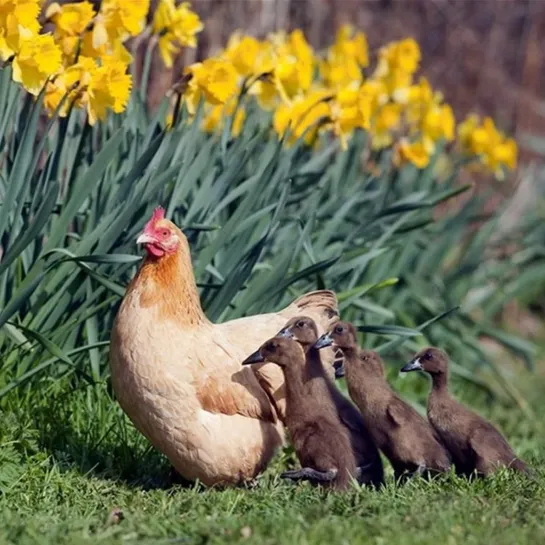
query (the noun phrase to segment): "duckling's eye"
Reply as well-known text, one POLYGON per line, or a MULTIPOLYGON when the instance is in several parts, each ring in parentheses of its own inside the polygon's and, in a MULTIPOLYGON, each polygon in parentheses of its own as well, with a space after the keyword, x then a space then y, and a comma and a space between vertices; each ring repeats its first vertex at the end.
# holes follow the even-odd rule
POLYGON ((342 326, 339 326, 335 327, 335 333, 341 334, 342 332, 343 334, 343 328, 342 326))
POLYGON ((303 328, 305 325, 304 321, 301 320, 297 322, 296 325, 299 328, 303 328))
POLYGON ((432 355, 431 352, 427 352, 423 355, 423 359, 427 361, 431 360, 432 359, 432 355))

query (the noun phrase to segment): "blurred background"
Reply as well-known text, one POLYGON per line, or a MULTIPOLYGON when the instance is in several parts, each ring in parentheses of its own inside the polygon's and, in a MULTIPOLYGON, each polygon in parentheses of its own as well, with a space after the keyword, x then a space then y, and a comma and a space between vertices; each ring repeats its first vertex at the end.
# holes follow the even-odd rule
POLYGON ((230 34, 238 28, 259 38, 274 30, 302 28, 310 43, 317 48, 325 47, 331 43, 339 25, 349 22, 365 32, 372 52, 390 41, 412 36, 419 42, 423 53, 421 73, 426 74, 433 86, 442 90, 459 120, 471 111, 493 117, 499 126, 513 134, 519 142, 522 162, 535 156, 533 151, 523 145, 528 134, 545 134, 545 0, 193 0, 191 4, 204 23, 204 31, 200 34, 196 50, 186 49, 172 70, 167 70, 158 58, 154 65, 152 102, 158 102, 168 87, 178 78, 183 66, 214 53, 225 45, 230 34))

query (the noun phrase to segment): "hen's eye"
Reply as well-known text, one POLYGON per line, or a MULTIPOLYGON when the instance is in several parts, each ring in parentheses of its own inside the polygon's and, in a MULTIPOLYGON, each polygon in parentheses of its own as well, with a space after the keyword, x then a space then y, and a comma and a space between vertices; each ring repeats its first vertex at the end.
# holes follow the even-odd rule
POLYGON ((168 229, 163 229, 161 232, 162 237, 164 237, 164 238, 168 237, 170 233, 168 229))
POLYGON ((336 327, 335 328, 335 332, 339 334, 343 332, 343 328, 342 326, 338 326, 336 327))

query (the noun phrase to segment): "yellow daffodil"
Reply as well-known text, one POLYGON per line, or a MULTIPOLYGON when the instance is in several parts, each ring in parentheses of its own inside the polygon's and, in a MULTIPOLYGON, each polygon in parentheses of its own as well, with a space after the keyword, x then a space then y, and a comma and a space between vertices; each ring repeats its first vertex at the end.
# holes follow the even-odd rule
MULTIPOLYGON (((518 149, 515 140, 511 138, 504 139, 493 148, 490 155, 490 168, 498 174, 503 166, 504 167, 510 169, 515 169, 517 165, 517 161, 518 149)), ((499 174, 500 178, 501 174, 499 174)))
POLYGON ((388 90, 392 97, 396 94, 402 93, 406 93, 411 86, 413 75, 419 67, 421 56, 420 50, 416 40, 409 38, 398 42, 394 42, 383 47, 379 52, 379 61, 374 74, 374 78, 383 80, 387 86, 388 90))
MULTIPOLYGON (((47 83, 44 101, 44 105, 49 115, 52 115, 55 110, 59 105, 67 91, 66 85, 65 85, 63 80, 59 77, 47 83)), ((63 110, 60 114, 63 118, 68 110, 68 106, 65 103, 63 110)))
POLYGON ((372 133, 372 145, 373 149, 380 149, 391 145, 393 141, 393 136, 392 132, 399 128, 401 121, 401 117, 402 109, 400 105, 395 103, 389 103, 379 107, 374 117, 371 131, 372 133))
POLYGON ((337 33, 335 41, 330 50, 334 57, 353 57, 361 67, 366 67, 369 63, 367 37, 361 32, 356 32, 353 26, 348 24, 345 24, 340 27, 337 33))
POLYGON ((95 11, 92 4, 86 0, 81 2, 63 4, 62 6, 55 2, 49 5, 46 11, 46 18, 54 23, 55 27, 55 34, 62 36, 78 36, 82 34, 92 20, 95 15, 95 11))
POLYGON ((429 150, 433 150, 435 143, 440 140, 452 141, 454 137, 455 125, 455 121, 453 112, 450 106, 446 104, 434 104, 426 111, 422 119, 421 128, 423 140, 429 150))
POLYGON ((362 74, 360 66, 357 63, 353 57, 344 57, 338 58, 323 60, 320 64, 320 71, 325 84, 333 88, 349 85, 354 82, 360 82, 362 78, 362 74))
POLYGON ((62 4, 62 6, 55 2, 50 5, 46 12, 46 18, 55 24, 55 31, 54 36, 63 53, 65 65, 71 64, 74 60, 79 45, 84 33, 95 16, 95 11, 91 2, 83 1, 83 2, 62 4))
POLYGON ((414 112, 415 118, 420 118, 422 109, 426 107, 433 102, 435 94, 431 86, 426 78, 421 77, 418 84, 410 85, 412 86, 397 89, 393 92, 392 97, 395 101, 401 104, 407 105, 407 109, 410 116, 414 112))
POLYGON ((274 64, 272 80, 278 92, 283 100, 287 102, 297 95, 305 92, 309 89, 312 82, 315 62, 313 51, 300 30, 295 30, 287 37, 281 33, 269 36, 269 40, 273 47, 274 51, 274 64))
POLYGON ((475 114, 471 114, 462 122, 458 126, 457 130, 458 136, 458 140, 465 151, 469 153, 475 153, 472 147, 473 134, 479 125, 479 118, 475 114))
POLYGON ((315 140, 317 133, 321 126, 320 122, 328 121, 331 118, 329 102, 333 97, 329 91, 325 90, 310 91, 306 96, 297 97, 291 104, 281 104, 274 113, 273 124, 274 128, 278 135, 282 136, 289 130, 288 142, 292 143, 304 135, 304 141, 309 144, 315 140))
POLYGON ((196 47, 196 34, 203 30, 203 25, 198 15, 190 9, 189 3, 184 2, 177 6, 173 0, 160 0, 154 15, 152 26, 153 32, 159 36, 159 50, 164 63, 169 69, 173 63, 173 57, 178 54, 182 47, 196 47))
POLYGON ((338 30, 335 42, 329 49, 326 58, 320 63, 320 70, 326 85, 333 87, 343 87, 355 82, 361 82, 362 78, 362 69, 368 65, 368 49, 366 37, 362 32, 355 32, 351 25, 344 25, 338 30))
POLYGON ((507 137, 496 128, 494 121, 490 118, 485 118, 481 124, 479 119, 476 115, 471 115, 463 122, 458 126, 458 139, 463 150, 468 154, 478 156, 483 165, 496 175, 500 180, 504 175, 504 169, 516 169, 518 152, 516 142, 512 139, 507 137))
POLYGON ((93 46, 93 36, 92 32, 84 32, 80 54, 83 56, 98 59, 107 58, 113 58, 127 65, 131 63, 133 59, 132 56, 124 45, 121 39, 116 39, 110 42, 109 41, 98 47, 93 46))
POLYGON ((126 65, 119 61, 111 60, 104 63, 104 65, 97 68, 93 74, 87 90, 88 98, 87 109, 89 117, 89 122, 92 126, 98 119, 104 119, 108 108, 112 110, 116 113, 122 113, 125 109, 130 95, 130 91, 132 86, 132 80, 130 75, 126 73, 127 69, 126 65))
POLYGON ((402 139, 396 150, 396 154, 395 156, 397 164, 401 164, 404 162, 408 162, 420 169, 427 167, 430 161, 430 155, 426 147, 422 141, 418 141, 410 143, 406 139, 402 139))
POLYGON ((87 57, 80 56, 78 62, 70 66, 47 83, 46 91, 44 100, 45 106, 50 114, 57 108, 65 94, 69 93, 67 98, 59 114, 62 118, 67 115, 70 106, 73 102, 77 107, 86 107, 88 100, 88 96, 87 89, 98 67, 94 59, 87 57))
POLYGON ((335 129, 336 133, 346 138, 356 127, 363 127, 364 121, 360 105, 360 100, 359 89, 351 87, 345 87, 337 92, 334 99, 331 103, 331 115, 334 121, 335 129))
POLYGON ((242 76, 256 76, 267 73, 272 72, 274 68, 274 51, 271 43, 266 41, 261 41, 251 36, 242 36, 239 32, 235 32, 230 38, 224 53, 225 57, 230 60, 237 71, 242 76))
POLYGON ((65 94, 69 92, 67 100, 60 112, 60 116, 65 116, 71 103, 80 108, 86 108, 90 124, 94 125, 98 119, 104 119, 109 108, 116 113, 124 111, 128 101, 132 83, 131 76, 126 73, 127 66, 123 63, 109 58, 104 59, 103 64, 98 66, 95 59, 81 56, 76 64, 69 67, 51 81, 46 88, 45 104, 50 113, 56 109, 65 94))
POLYGON ((417 42, 413 38, 408 38, 398 42, 393 42, 381 48, 379 52, 379 62, 376 75, 378 77, 383 77, 392 72, 399 71, 408 74, 413 74, 418 69, 421 57, 420 49, 417 42))
POLYGON ((507 139, 504 134, 497 129, 494 122, 491 118, 488 117, 483 120, 482 126, 475 129, 473 133, 472 142, 474 150, 481 150, 474 153, 481 155, 481 160, 487 167, 491 171, 499 178, 503 178, 503 168, 515 168, 517 161, 517 146, 513 139, 507 139))
POLYGON ((298 90, 289 89, 291 82, 283 82, 285 88, 291 90, 294 94, 300 90, 308 90, 312 82, 315 62, 313 50, 306 40, 302 31, 297 29, 291 33, 288 40, 288 44, 292 53, 297 60, 297 71, 298 73, 296 86, 298 90))
POLYGON ((421 58, 420 48, 417 42, 413 38, 408 38, 396 43, 392 51, 392 55, 390 59, 393 67, 412 75, 418 69, 421 58))
POLYGON ((100 10, 95 19, 92 33, 93 47, 98 49, 109 41, 112 42, 119 40, 124 40, 131 36, 135 36, 142 32, 145 22, 145 18, 149 8, 149 0, 103 0, 100 10))
POLYGON ((238 86, 239 76, 232 63, 229 60, 209 58, 201 63, 196 63, 188 67, 187 71, 192 75, 186 95, 189 111, 194 111, 202 94, 206 101, 213 105, 224 104, 238 92, 238 86))
MULTIPOLYGON (((263 110, 272 110, 277 104, 279 94, 277 85, 274 80, 274 76, 270 74, 261 77, 255 81, 252 82, 248 92, 251 95, 256 96, 258 103, 263 110)), ((287 96, 284 95, 284 99, 288 102, 287 96)))
POLYGON ((61 67, 61 51, 50 34, 45 35, 38 35, 22 41, 18 53, 15 57, 13 63, 13 80, 22 84, 28 92, 37 96, 47 79, 57 73, 61 67))
POLYGON ((265 109, 269 109, 275 106, 279 99, 288 104, 294 97, 307 91, 310 87, 313 80, 315 60, 313 51, 300 30, 296 30, 288 35, 282 31, 268 36, 267 40, 260 41, 250 36, 241 36, 239 32, 233 35, 222 55, 225 59, 229 60, 239 75, 243 77, 255 76, 249 87, 249 93, 257 97, 259 104, 265 109))
MULTIPOLYGON (((224 124, 226 117, 230 116, 235 112, 236 100, 232 99, 225 105, 219 105, 212 107, 203 120, 202 127, 206 132, 212 132, 223 129, 224 124)), ((236 111, 235 115, 232 121, 231 134, 235 137, 239 135, 243 128, 245 117, 245 110, 240 106, 236 111)))
POLYGON ((5 61, 20 51, 22 40, 27 40, 38 34, 40 27, 38 21, 38 17, 40 10, 40 6, 37 0, 0 0, 0 59, 5 61))
POLYGON ((387 88, 383 82, 379 80, 368 80, 359 88, 360 106, 365 114, 364 116, 366 120, 365 128, 369 128, 369 124, 372 117, 377 111, 379 108, 387 103, 389 98, 387 88))
POLYGON ((360 128, 368 131, 371 127, 371 122, 379 106, 382 90, 381 85, 376 82, 367 81, 364 85, 357 87, 351 85, 339 90, 335 96, 335 100, 331 102, 331 114, 335 132, 341 139, 342 146, 346 148, 346 141, 354 129, 360 128))
POLYGON ((262 109, 272 109, 276 104, 279 89, 274 74, 274 69, 277 61, 277 57, 272 43, 266 40, 261 41, 251 36, 244 36, 239 32, 235 32, 231 37, 222 56, 230 61, 240 76, 248 79, 248 93, 256 97, 262 109))

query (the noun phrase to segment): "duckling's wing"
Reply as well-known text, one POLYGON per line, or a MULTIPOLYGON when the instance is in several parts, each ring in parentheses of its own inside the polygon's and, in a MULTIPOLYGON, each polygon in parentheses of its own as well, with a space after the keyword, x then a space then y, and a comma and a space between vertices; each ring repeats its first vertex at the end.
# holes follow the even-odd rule
POLYGON ((469 439, 469 444, 475 456, 475 467, 479 473, 487 474, 496 469, 499 464, 509 466, 513 461, 517 459, 515 454, 510 445, 496 428, 487 422, 484 422, 473 430, 469 439))
POLYGON ((407 408, 402 401, 394 397, 389 404, 386 412, 388 417, 392 423, 396 426, 401 427, 406 423, 408 419, 407 408))

